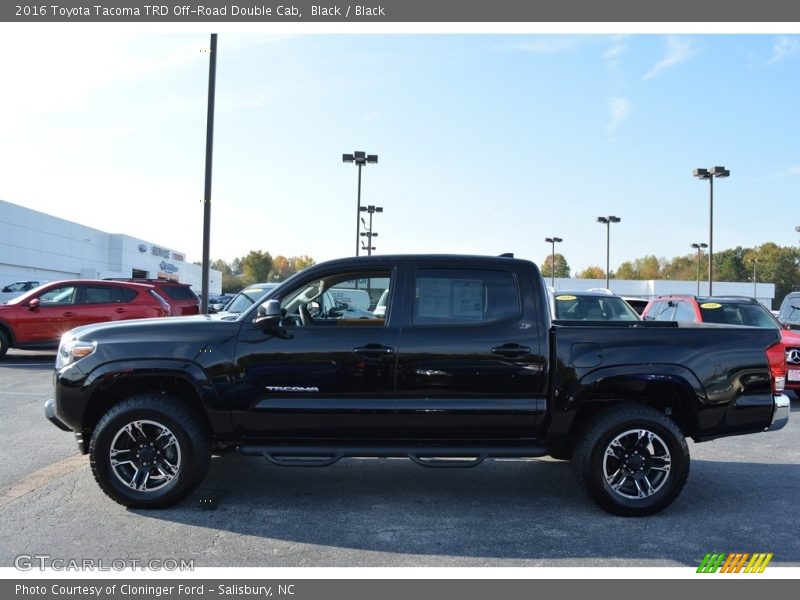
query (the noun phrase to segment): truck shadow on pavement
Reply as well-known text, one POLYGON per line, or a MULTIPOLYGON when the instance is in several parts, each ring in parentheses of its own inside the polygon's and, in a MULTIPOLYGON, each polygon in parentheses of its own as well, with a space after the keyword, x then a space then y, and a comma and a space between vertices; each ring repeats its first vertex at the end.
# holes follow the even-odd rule
MULTIPOLYGON (((233 453, 214 459, 206 483, 178 507, 161 511, 134 511, 140 516, 263 538, 275 544, 297 543, 361 551, 449 557, 485 558, 492 566, 513 566, 517 560, 542 564, 569 558, 587 565, 618 566, 698 565, 706 552, 775 552, 774 564, 800 563, 800 538, 794 514, 800 491, 800 465, 694 460, 688 483, 675 503, 662 513, 646 518, 615 517, 596 507, 576 481, 570 464, 549 459, 489 461, 474 469, 424 469, 402 459, 348 459, 326 468, 281 468, 233 453), (215 498, 217 510, 200 510, 200 500, 215 498)), ((208 555, 213 565, 227 566, 223 554, 217 563, 208 555)), ((343 553, 342 564, 325 566, 349 566, 343 553)))
POLYGON ((54 369, 56 355, 55 351, 20 351, 12 350, 0 359, 0 369, 34 369, 39 370, 54 369))

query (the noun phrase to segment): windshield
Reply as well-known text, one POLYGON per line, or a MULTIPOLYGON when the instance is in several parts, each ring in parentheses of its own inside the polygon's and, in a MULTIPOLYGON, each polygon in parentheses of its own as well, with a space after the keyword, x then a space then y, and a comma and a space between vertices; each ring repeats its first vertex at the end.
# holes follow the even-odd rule
POLYGON ((601 320, 624 321, 639 321, 638 315, 625 301, 616 296, 605 296, 567 294, 555 295, 555 318, 559 320, 601 320))
POLYGON ((773 329, 780 329, 780 325, 764 306, 760 304, 722 303, 710 301, 699 304, 703 322, 733 325, 740 325, 773 329))
POLYGON ((274 286, 266 288, 247 288, 236 295, 224 309, 226 312, 235 313, 242 313, 266 295, 274 286))
POLYGON ((781 322, 788 323, 794 323, 792 324, 800 323, 800 296, 788 296, 784 301, 781 307, 780 313, 778 318, 781 322))

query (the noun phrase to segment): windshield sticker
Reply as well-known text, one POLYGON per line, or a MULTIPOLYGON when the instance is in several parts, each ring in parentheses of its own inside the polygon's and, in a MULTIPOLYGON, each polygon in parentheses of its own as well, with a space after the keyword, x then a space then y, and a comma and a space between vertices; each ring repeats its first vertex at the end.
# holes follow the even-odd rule
POLYGON ((708 302, 700 305, 700 308, 705 309, 718 309, 722 307, 722 305, 718 303, 712 302, 708 302))
POLYGON ((572 295, 560 295, 562 296, 557 296, 555 299, 559 301, 570 301, 575 300, 578 298, 576 296, 572 295))

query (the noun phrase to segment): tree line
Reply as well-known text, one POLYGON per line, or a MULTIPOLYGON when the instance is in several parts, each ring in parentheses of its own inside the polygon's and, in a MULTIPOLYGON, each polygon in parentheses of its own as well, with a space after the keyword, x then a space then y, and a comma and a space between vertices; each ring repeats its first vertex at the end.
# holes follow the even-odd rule
MULTIPOLYGON (((774 283, 776 287, 775 298, 780 300, 789 292, 800 289, 800 249, 792 246, 782 246, 769 242, 753 248, 744 248, 740 246, 714 253, 714 281, 753 282, 754 269, 756 282, 774 283)), ((620 264, 617 270, 610 273, 609 278, 632 280, 656 280, 663 279, 695 281, 698 277, 702 281, 708 280, 708 254, 701 251, 698 264, 698 252, 693 252, 669 259, 648 255, 620 264)), ((555 277, 570 277, 571 270, 563 255, 555 253, 555 262, 549 254, 541 264, 542 276, 551 277, 553 263, 555 265, 555 277)), ((576 278, 605 279, 606 273, 602 267, 591 266, 576 274, 576 278)))
POLYGON ((315 259, 305 255, 288 257, 280 255, 274 257, 267 251, 254 250, 242 257, 236 258, 230 263, 222 259, 216 259, 211 262, 211 268, 222 271, 222 293, 235 293, 254 283, 279 282, 304 269, 315 264, 315 259))

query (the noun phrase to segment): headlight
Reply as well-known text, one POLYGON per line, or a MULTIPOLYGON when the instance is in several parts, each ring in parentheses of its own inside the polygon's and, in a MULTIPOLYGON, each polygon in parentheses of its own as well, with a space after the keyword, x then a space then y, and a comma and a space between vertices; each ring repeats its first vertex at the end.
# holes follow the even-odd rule
POLYGON ((69 338, 65 335, 61 340, 58 350, 55 367, 57 370, 67 366, 93 353, 96 348, 96 342, 89 342, 76 340, 69 338))

